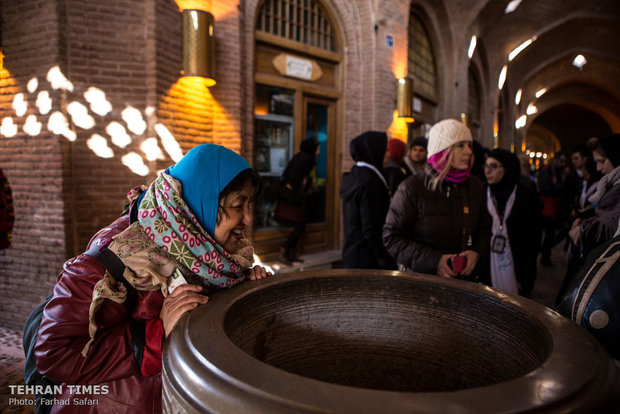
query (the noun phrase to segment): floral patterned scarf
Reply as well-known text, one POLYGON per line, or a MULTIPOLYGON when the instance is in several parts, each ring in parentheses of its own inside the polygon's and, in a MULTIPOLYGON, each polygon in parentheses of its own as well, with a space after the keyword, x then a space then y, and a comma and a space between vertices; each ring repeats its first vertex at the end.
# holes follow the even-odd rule
MULTIPOLYGON (((148 188, 139 206, 137 221, 115 237, 107 247, 119 257, 125 266, 124 277, 135 289, 148 291, 159 290, 166 296, 170 277, 178 267, 181 271, 188 269, 197 276, 203 285, 219 288, 229 287, 237 284, 244 280, 243 272, 253 264, 253 250, 248 241, 240 251, 230 254, 211 237, 201 225, 182 198, 181 183, 166 173, 162 173, 148 188)), ((117 282, 107 270, 105 275, 95 286, 89 313, 89 328, 90 340, 81 352, 85 357, 98 329, 94 316, 106 298, 118 303, 124 303, 128 293, 123 283, 117 282)), ((134 189, 127 195, 131 204, 140 196, 140 190, 134 189)))

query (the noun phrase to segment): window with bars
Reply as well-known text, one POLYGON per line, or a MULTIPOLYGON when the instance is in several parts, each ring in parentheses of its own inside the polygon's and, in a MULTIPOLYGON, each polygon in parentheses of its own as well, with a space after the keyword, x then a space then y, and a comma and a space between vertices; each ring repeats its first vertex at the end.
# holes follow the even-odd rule
POLYGON ((312 0, 265 0, 260 11, 257 24, 257 30, 270 34, 328 51, 336 51, 333 28, 328 19, 325 11, 318 1, 312 0))
POLYGON ((408 40, 408 74, 413 78, 416 91, 426 96, 435 100, 437 99, 437 89, 436 84, 437 80, 434 54, 431 45, 429 37, 427 32, 419 17, 412 13, 410 17, 408 40))

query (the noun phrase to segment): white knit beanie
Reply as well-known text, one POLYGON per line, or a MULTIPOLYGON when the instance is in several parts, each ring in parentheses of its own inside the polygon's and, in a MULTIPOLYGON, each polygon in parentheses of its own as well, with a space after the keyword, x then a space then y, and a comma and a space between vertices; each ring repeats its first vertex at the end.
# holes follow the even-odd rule
POLYGON ((454 119, 446 119, 437 123, 430 129, 427 149, 428 153, 427 156, 429 157, 442 151, 461 141, 473 141, 469 128, 462 123, 454 119))

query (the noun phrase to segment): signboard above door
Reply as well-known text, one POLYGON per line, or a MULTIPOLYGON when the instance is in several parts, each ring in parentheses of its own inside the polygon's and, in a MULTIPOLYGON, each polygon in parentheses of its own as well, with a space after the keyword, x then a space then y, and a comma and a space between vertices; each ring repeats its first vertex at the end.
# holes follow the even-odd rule
POLYGON ((302 58, 285 53, 281 53, 273 58, 273 65, 280 74, 283 75, 314 82, 321 78, 323 76, 323 72, 318 63, 311 59, 302 58))

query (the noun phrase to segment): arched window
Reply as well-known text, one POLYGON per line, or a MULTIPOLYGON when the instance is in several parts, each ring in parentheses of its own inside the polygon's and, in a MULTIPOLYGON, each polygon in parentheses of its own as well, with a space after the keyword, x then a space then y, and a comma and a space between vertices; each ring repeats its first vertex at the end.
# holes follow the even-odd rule
POLYGON ((257 31, 273 35, 328 51, 336 51, 334 36, 334 31, 325 11, 318 1, 310 0, 266 0, 260 10, 257 23, 257 31))
POLYGON ((411 12, 409 25, 408 50, 408 75, 414 78, 415 91, 423 96, 437 102, 437 74, 434 54, 428 33, 419 17, 415 14, 411 12))

